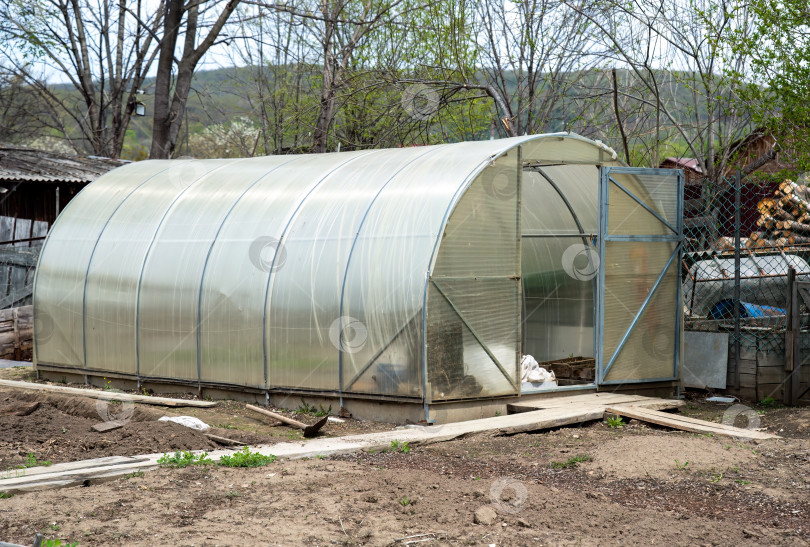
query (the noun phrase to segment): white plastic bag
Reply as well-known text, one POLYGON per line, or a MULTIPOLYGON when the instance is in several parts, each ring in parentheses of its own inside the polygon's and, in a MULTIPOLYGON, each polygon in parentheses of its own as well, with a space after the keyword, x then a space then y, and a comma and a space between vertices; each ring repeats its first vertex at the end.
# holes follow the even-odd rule
POLYGON ((524 356, 521 362, 521 377, 523 382, 537 383, 554 382, 557 380, 554 373, 549 371, 544 368, 540 367, 536 360, 530 355, 524 355, 524 356))
POLYGON ((169 417, 165 416, 158 419, 158 421, 166 421, 173 422, 198 431, 206 431, 211 427, 197 418, 188 416, 169 417))

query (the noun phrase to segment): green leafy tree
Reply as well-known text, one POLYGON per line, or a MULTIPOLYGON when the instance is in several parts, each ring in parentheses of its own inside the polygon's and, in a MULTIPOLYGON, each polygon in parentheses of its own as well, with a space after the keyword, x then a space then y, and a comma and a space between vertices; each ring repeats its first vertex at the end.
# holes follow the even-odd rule
POLYGON ((748 66, 730 66, 729 74, 740 82, 741 88, 739 99, 742 105, 752 112, 756 124, 774 134, 780 147, 790 154, 801 169, 810 169, 810 104, 807 99, 810 94, 810 8, 805 0, 754 0, 750 3, 736 8, 736 12, 753 20, 753 31, 747 34, 736 31, 729 32, 722 37, 731 43, 734 52, 751 57, 748 66))

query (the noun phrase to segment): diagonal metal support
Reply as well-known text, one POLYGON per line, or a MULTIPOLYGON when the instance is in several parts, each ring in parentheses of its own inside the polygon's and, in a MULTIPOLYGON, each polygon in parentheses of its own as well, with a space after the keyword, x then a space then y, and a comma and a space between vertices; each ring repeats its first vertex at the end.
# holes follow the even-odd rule
POLYGON ((467 328, 497 367, 513 388, 517 391, 518 387, 515 382, 486 344, 447 295, 436 282, 432 277, 430 281, 432 284, 451 307, 462 322, 467 328))
POLYGON ((650 207, 636 196, 628 190, 621 184, 612 177, 610 177, 610 181, 641 206, 648 212, 654 216, 662 223, 668 227, 674 234, 679 234, 678 230, 674 227, 666 220, 650 207))
POLYGON ((396 332, 382 348, 378 350, 356 374, 352 378, 349 383, 342 388, 345 392, 350 390, 356 382, 394 342, 399 336, 415 319, 421 315, 421 310, 420 310, 396 332))
POLYGON ((679 253, 681 245, 677 245, 674 251, 656 280, 652 288, 639 309, 623 336, 606 366, 602 376, 602 381, 606 378, 611 368, 636 326, 642 315, 649 305, 653 297, 656 293, 660 285, 679 253))

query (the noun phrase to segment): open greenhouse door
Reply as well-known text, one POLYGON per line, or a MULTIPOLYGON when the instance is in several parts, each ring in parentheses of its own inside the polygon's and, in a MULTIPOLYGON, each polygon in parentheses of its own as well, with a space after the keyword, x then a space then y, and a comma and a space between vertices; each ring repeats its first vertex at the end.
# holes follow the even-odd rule
POLYGON ((614 167, 602 167, 600 171, 600 210, 599 229, 600 263, 597 306, 598 384, 618 384, 677 380, 682 323, 680 269, 680 258, 682 243, 683 173, 679 170, 614 167))

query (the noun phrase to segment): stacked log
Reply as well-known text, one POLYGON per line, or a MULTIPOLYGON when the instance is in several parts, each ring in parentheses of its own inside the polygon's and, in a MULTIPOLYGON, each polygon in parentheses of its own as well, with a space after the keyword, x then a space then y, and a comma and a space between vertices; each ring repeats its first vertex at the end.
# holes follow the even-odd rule
POLYGON ((782 247, 810 243, 810 187, 798 184, 790 180, 786 180, 776 190, 773 197, 763 199, 757 205, 757 210, 760 214, 760 218, 756 221, 757 230, 751 234, 746 243, 747 247, 753 249, 775 247, 782 247))
POLYGON ((33 306, 24 306, 23 307, 0 310, 0 359, 20 361, 24 360, 28 361, 32 360, 33 338, 33 306))

